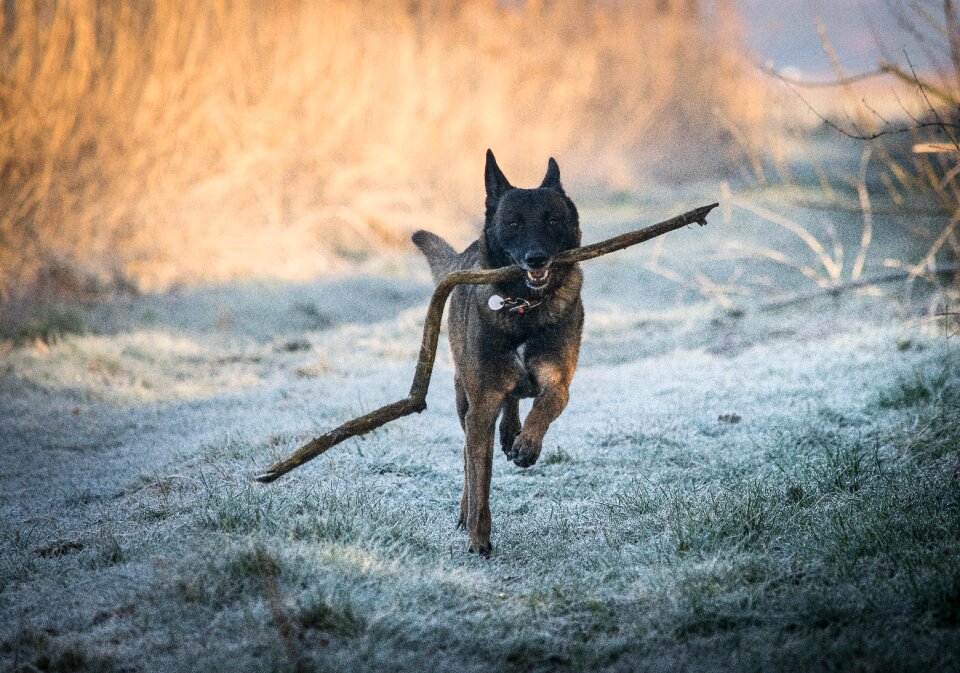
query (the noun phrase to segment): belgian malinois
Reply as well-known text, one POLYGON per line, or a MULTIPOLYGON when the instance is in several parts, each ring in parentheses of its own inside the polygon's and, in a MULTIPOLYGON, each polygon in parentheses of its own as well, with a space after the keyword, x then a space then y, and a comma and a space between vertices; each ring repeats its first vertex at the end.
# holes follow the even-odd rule
POLYGON ((486 208, 483 234, 460 254, 436 234, 418 230, 412 240, 426 256, 435 281, 455 270, 520 266, 526 273, 518 279, 495 285, 459 285, 452 293, 447 326, 455 365, 456 407, 466 437, 464 451, 465 479, 458 524, 469 532, 469 551, 490 554, 491 515, 489 505, 495 427, 498 416, 502 451, 519 467, 526 468, 537 462, 546 430, 568 404, 568 389, 577 364, 584 315, 581 297, 582 273, 577 265, 552 265, 556 254, 579 246, 581 237, 577 209, 561 186, 558 163, 550 157, 545 177, 538 189, 513 188, 499 168, 491 151, 487 150, 485 174, 486 208), (521 424, 519 399, 533 396, 532 409, 521 424))

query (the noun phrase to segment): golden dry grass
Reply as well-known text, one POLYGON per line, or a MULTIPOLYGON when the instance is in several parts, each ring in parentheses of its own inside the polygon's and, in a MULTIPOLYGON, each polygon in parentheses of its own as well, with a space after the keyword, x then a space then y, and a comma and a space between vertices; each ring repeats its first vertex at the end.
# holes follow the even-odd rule
POLYGON ((123 282, 142 289, 255 275, 300 279, 333 267, 347 254, 402 241, 410 230, 425 224, 463 241, 482 206, 482 152, 491 146, 518 184, 538 181, 548 156, 556 155, 582 182, 621 188, 649 171, 674 174, 723 166, 758 147, 764 96, 735 47, 737 22, 721 4, 696 12, 697 2, 586 5, 568 0, 549 3, 447 2, 213 0, 206 2, 91 0, 0 3, 0 282, 0 301, 53 284, 58 291, 123 282))

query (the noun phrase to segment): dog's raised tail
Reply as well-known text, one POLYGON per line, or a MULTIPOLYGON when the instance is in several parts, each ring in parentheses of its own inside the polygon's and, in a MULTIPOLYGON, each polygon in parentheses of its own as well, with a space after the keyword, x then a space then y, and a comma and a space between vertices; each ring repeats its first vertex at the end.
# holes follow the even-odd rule
POLYGON ((433 233, 423 230, 418 230, 412 236, 412 241, 421 251, 427 259, 433 279, 437 282, 449 273, 458 269, 459 254, 445 240, 433 233))

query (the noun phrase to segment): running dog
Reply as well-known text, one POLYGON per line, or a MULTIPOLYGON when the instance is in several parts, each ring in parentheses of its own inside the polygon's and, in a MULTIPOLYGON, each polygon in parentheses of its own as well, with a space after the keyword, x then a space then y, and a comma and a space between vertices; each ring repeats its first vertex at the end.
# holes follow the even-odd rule
POLYGON ((412 240, 427 258, 435 282, 454 270, 489 269, 515 265, 526 271, 519 279, 494 285, 458 285, 452 293, 447 327, 455 366, 456 407, 465 436, 464 459, 465 477, 458 524, 469 534, 469 551, 489 556, 491 527, 489 501, 496 420, 500 416, 499 433, 501 446, 508 459, 524 469, 538 460, 546 431, 567 405, 570 385, 577 363, 584 317, 581 298, 582 274, 577 265, 553 265, 555 255, 580 245, 581 236, 577 209, 562 187, 558 163, 551 157, 541 185, 534 189, 514 188, 506 178, 488 149, 485 170, 486 204, 485 221, 481 236, 460 254, 436 234, 418 230, 412 240), (521 424, 519 399, 534 397, 531 410, 521 424))

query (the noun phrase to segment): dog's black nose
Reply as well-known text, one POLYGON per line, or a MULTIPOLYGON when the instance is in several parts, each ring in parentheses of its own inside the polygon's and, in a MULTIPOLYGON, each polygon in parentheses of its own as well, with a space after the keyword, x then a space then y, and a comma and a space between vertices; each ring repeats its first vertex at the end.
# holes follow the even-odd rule
POLYGON ((546 267, 549 261, 549 257, 542 251, 532 251, 525 254, 524 261, 527 267, 533 269, 540 269, 546 267))

